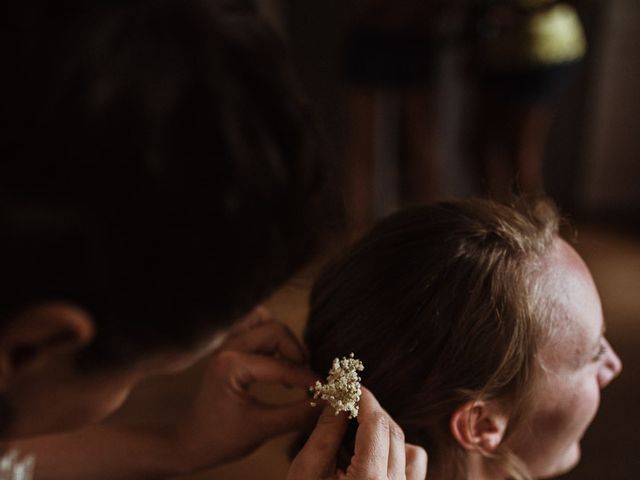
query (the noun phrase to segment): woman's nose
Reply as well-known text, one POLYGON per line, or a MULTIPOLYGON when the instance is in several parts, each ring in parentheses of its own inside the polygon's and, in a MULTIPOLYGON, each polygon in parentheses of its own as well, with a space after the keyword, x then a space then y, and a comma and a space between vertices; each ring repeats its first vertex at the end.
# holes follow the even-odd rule
POLYGON ((605 339, 607 350, 606 358, 599 376, 599 380, 600 388, 604 388, 622 372, 622 362, 607 340, 605 339))

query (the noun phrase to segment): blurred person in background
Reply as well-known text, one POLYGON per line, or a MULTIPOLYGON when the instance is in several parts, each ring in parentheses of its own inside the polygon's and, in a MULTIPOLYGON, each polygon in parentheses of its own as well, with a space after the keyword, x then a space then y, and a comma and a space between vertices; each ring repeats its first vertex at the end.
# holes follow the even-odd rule
POLYGON ((558 106, 586 54, 586 38, 576 9, 568 3, 551 0, 472 0, 451 2, 406 0, 397 2, 373 0, 353 3, 351 24, 345 47, 344 79, 347 87, 349 140, 346 153, 345 196, 349 225, 355 238, 362 234, 374 218, 394 210, 396 191, 400 204, 429 202, 443 196, 443 174, 439 155, 444 127, 442 113, 437 110, 437 96, 446 94, 438 83, 445 48, 462 55, 469 67, 456 74, 467 77, 472 93, 465 107, 463 142, 471 161, 474 190, 499 198, 506 197, 514 188, 525 193, 544 192, 543 159, 547 137, 558 106))
POLYGON ((471 2, 469 21, 473 32, 468 47, 472 66, 471 76, 475 91, 475 106, 471 115, 465 121, 469 123, 470 134, 468 146, 476 183, 482 193, 498 198, 506 198, 513 189, 526 193, 544 192, 543 162, 547 138, 557 107, 577 73, 587 50, 586 38, 576 9, 567 2, 551 0, 491 0, 471 2))
POLYGON ((441 192, 441 175, 439 171, 437 157, 439 150, 435 84, 442 47, 450 39, 446 19, 459 3, 428 0, 373 0, 354 3, 350 30, 345 44, 344 77, 348 92, 348 120, 349 138, 346 167, 346 201, 349 226, 356 237, 364 232, 376 216, 386 213, 396 205, 388 205, 385 211, 376 211, 376 199, 381 196, 389 197, 389 192, 376 191, 376 178, 389 177, 389 170, 397 171, 397 185, 388 185, 390 189, 398 191, 401 203, 425 203, 436 199, 441 192))

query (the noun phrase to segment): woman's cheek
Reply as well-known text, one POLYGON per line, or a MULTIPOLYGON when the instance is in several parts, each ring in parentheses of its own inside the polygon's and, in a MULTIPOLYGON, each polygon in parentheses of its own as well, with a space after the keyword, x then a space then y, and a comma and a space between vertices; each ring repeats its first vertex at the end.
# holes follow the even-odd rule
POLYGON ((564 408, 566 418, 564 423, 565 427, 564 437, 567 445, 575 444, 578 445, 594 418, 598 410, 600 401, 600 390, 597 379, 590 371, 589 374, 576 381, 569 390, 570 394, 564 408))
POLYGON ((598 408, 600 393, 597 382, 590 376, 577 375, 572 378, 565 377, 560 381, 547 385, 538 392, 540 401, 531 413, 530 420, 523 430, 527 435, 516 439, 515 451, 528 465, 535 477, 543 477, 557 475, 573 468, 580 459, 580 441, 596 413, 598 408))
POLYGON ((601 390, 597 378, 590 378, 589 382, 585 382, 585 388, 581 395, 586 422, 585 430, 593 420, 599 408, 600 400, 600 394, 601 390))

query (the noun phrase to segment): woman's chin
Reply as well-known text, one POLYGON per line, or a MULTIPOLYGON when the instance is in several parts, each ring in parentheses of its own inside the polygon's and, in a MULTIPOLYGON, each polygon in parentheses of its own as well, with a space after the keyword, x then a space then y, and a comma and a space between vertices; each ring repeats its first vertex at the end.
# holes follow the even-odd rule
POLYGON ((577 442, 566 450, 563 456, 558 458, 550 467, 548 471, 543 472, 543 474, 535 477, 541 479, 554 478, 570 471, 576 467, 580 460, 581 456, 581 451, 580 444, 577 442))

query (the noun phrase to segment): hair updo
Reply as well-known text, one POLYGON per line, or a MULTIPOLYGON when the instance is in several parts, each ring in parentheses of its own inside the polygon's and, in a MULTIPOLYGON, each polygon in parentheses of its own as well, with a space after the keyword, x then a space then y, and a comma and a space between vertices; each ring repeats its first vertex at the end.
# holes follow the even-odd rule
MULTIPOLYGON (((364 363, 363 382, 404 430, 408 442, 423 446, 429 454, 431 464, 447 479, 467 478, 463 449, 455 442, 450 430, 451 414, 468 401, 493 399, 504 403, 512 412, 507 437, 525 404, 533 376, 535 354, 552 329, 547 306, 539 294, 539 261, 558 236, 559 219, 555 207, 545 200, 507 205, 476 199, 446 202, 404 210, 381 221, 340 259, 329 266, 316 281, 311 294, 310 314, 305 334, 312 368, 319 373, 327 372, 333 358, 353 351, 364 363)), ((492 461, 514 478, 528 478, 526 470, 511 453, 501 446, 492 461)), ((343 446, 344 461, 352 456, 355 426, 354 421, 343 446)))

